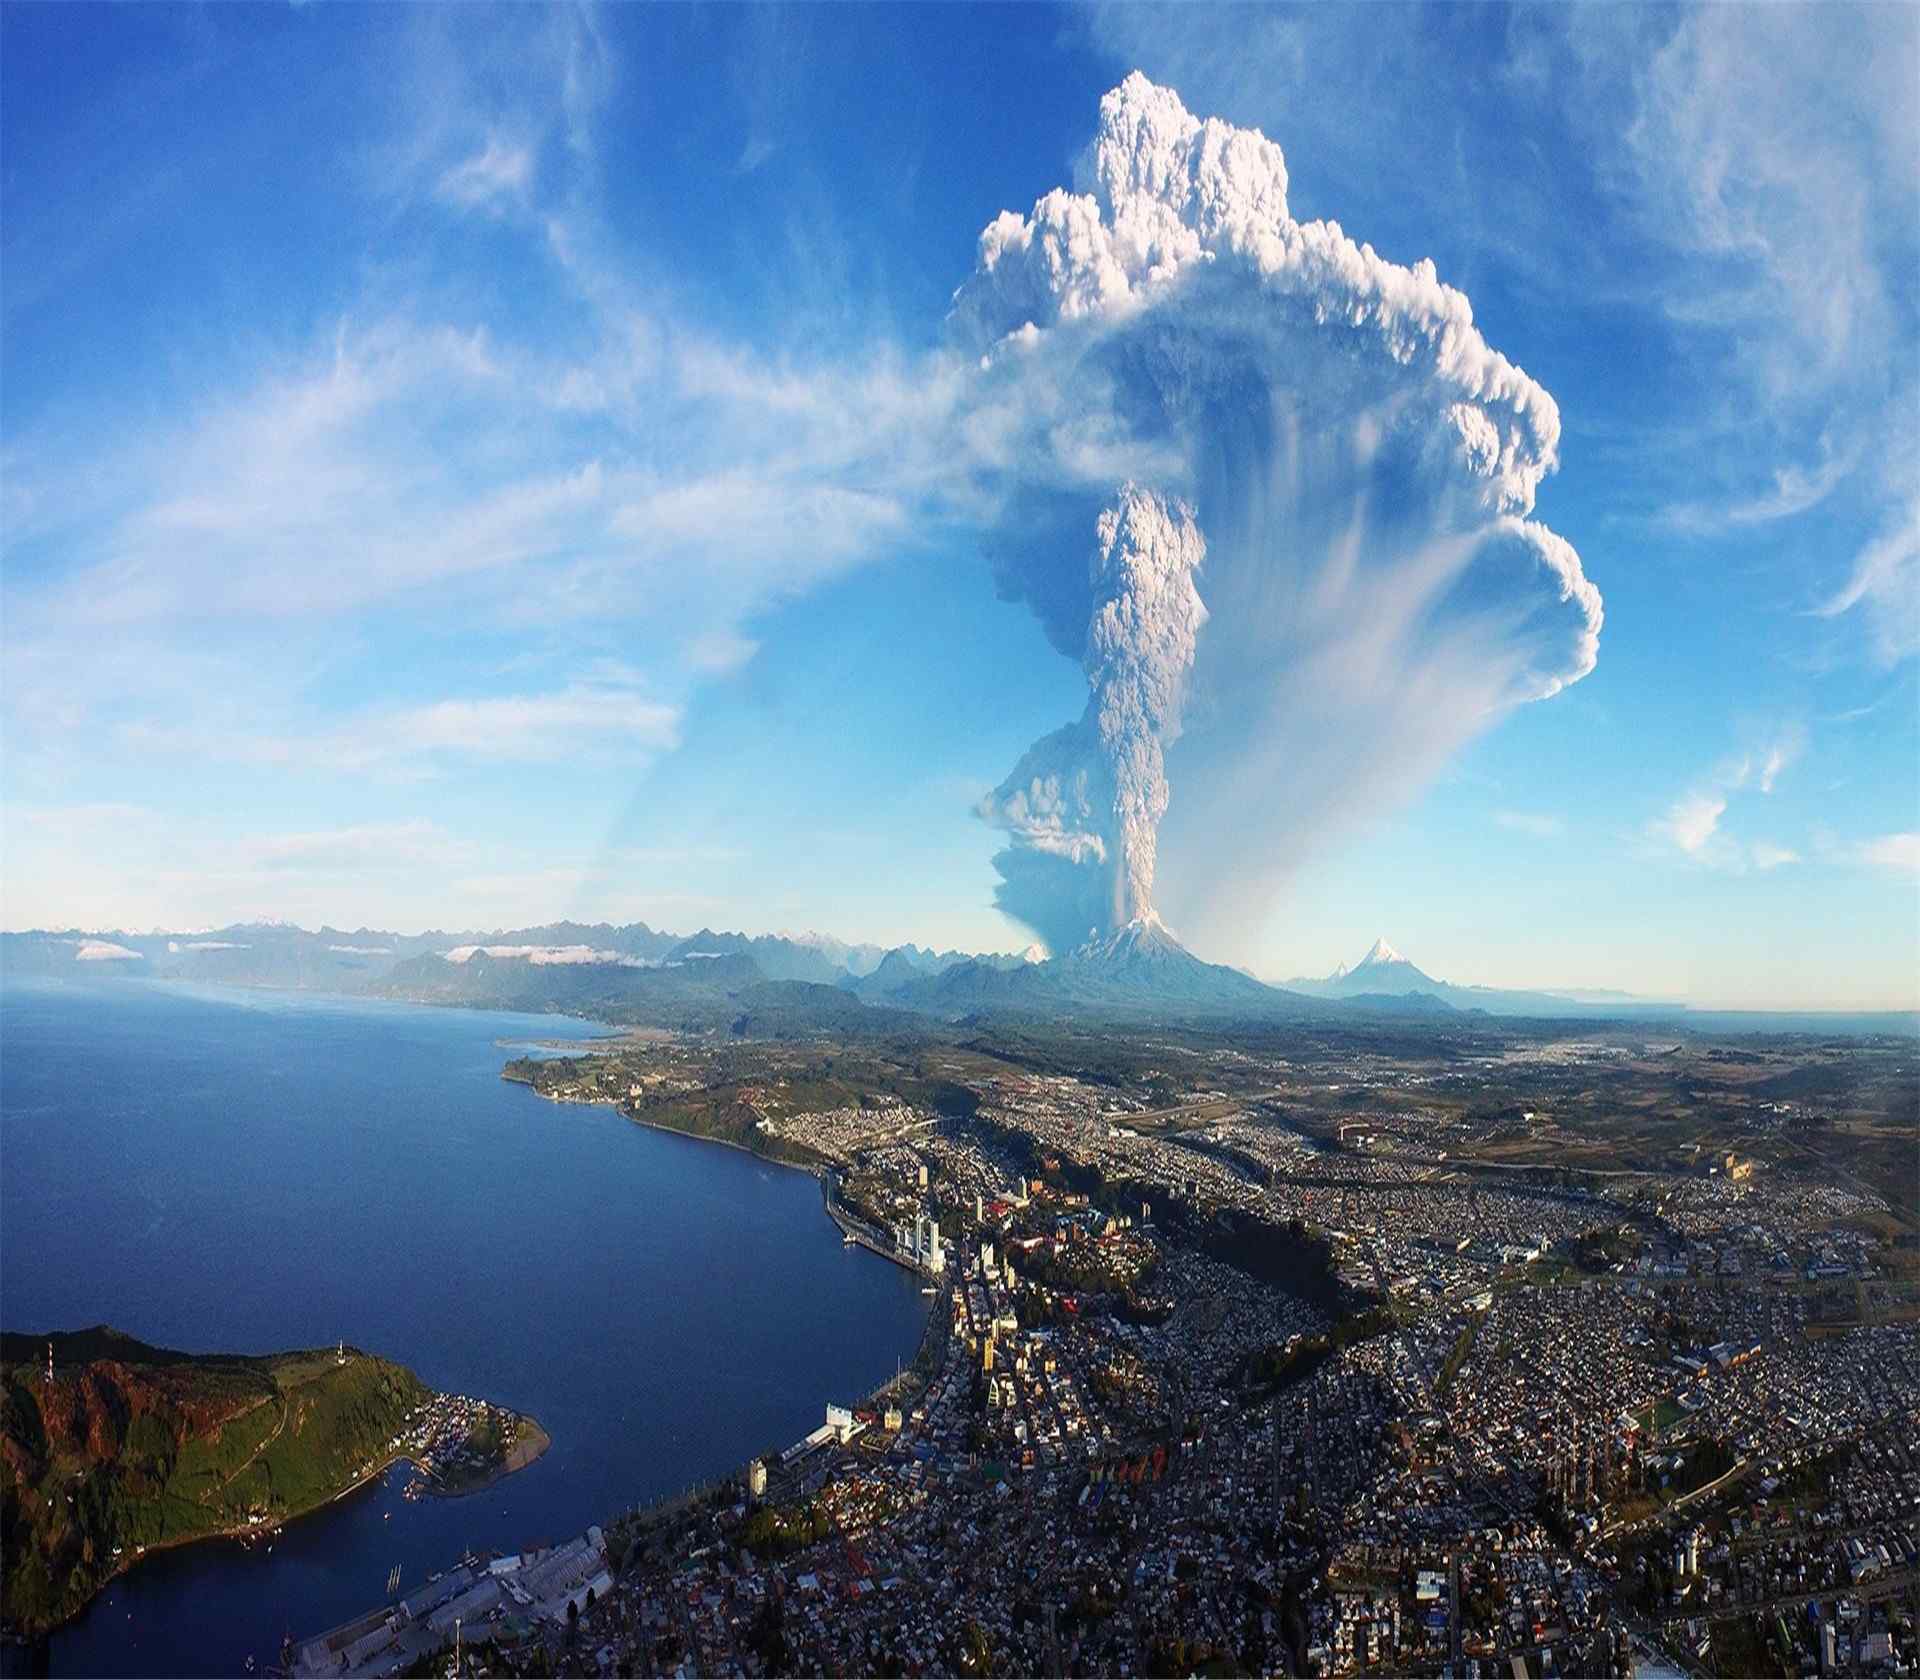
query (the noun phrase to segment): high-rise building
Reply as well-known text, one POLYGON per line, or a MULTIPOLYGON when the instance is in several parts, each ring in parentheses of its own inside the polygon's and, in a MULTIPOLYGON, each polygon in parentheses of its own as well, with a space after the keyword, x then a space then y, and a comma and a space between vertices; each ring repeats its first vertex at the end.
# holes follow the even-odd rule
POLYGON ((897 1248, 936 1274, 944 1272, 946 1258, 938 1221, 923 1211, 917 1215, 911 1228, 903 1224, 895 1228, 897 1248))

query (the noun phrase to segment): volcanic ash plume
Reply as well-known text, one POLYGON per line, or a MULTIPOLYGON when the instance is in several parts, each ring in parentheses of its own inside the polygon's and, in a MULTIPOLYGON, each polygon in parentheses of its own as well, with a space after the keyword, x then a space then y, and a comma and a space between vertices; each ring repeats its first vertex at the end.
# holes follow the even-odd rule
POLYGON ((1159 497, 1128 484, 1117 506, 1101 513, 1093 582, 1096 605, 1084 660, 1093 695, 1090 709, 1101 746, 1113 768, 1119 857, 1111 915, 1117 924, 1151 914, 1158 827, 1169 806, 1163 747, 1177 738, 1186 681, 1206 612, 1192 579, 1206 549, 1187 506, 1167 507, 1159 497))
POLYGON ((1019 843, 1049 861, 1027 883, 1041 887, 1036 901, 1002 887, 1002 904, 1035 926, 1055 949, 1107 926, 1151 916, 1158 829, 1169 804, 1163 749, 1178 736, 1186 681, 1206 612, 1193 580, 1206 552, 1190 508, 1128 483, 1115 504, 1100 513, 1089 574, 1090 614, 1082 657, 1091 692, 1084 718, 1039 742, 984 804, 982 813, 1011 831, 1019 843), (1063 869, 1082 872, 1080 883, 1061 892, 1063 869))
POLYGON ((1284 875, 1341 828, 1415 792, 1459 746, 1515 705, 1551 695, 1594 667, 1602 605, 1570 545, 1530 518, 1540 481, 1557 465, 1559 414, 1550 396, 1481 337, 1465 295, 1439 282, 1431 262, 1398 267, 1328 223, 1292 219, 1282 151, 1258 133, 1191 117, 1174 94, 1134 75, 1102 100, 1100 130, 1077 167, 1079 192, 1049 192, 1027 217, 1004 213, 981 234, 978 268, 956 295, 951 330, 979 365, 977 434, 999 439, 1003 593, 1029 603, 1061 653, 1081 660, 1092 690, 1085 716, 1039 741, 980 809, 1008 832, 998 901, 1057 950, 1154 912, 1156 887, 1182 931, 1248 936, 1284 875))

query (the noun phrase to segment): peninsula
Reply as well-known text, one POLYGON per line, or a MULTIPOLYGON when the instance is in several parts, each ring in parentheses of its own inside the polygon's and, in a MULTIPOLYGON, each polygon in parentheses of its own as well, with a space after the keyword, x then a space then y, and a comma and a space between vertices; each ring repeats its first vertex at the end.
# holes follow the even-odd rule
POLYGON ((0 1552, 5 1553, 0 1615, 9 1634, 38 1634, 79 1612, 110 1579, 151 1551, 215 1537, 256 1538, 345 1494, 400 1459, 422 1471, 417 1487, 428 1493, 462 1493, 533 1461, 549 1443, 536 1422, 482 1400, 436 1393, 403 1366, 346 1346, 256 1356, 189 1354, 153 1347, 105 1326, 50 1335, 0 1334, 0 1552))

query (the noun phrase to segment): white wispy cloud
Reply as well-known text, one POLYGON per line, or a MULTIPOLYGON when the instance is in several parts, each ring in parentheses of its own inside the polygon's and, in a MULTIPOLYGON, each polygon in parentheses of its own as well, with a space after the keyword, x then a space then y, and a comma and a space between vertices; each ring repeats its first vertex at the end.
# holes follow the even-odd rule
POLYGON ((1920 832, 1907 831, 1887 834, 1862 842, 1856 850, 1860 860, 1871 867, 1905 875, 1920 875, 1920 832))
POLYGON ((1757 775, 1758 790, 1763 794, 1771 794, 1779 777, 1797 760, 1804 748, 1804 731, 1795 730, 1780 736, 1766 747, 1758 762, 1757 775))
POLYGON ((1833 618, 1862 608, 1870 622, 1875 647, 1882 662, 1889 664, 1920 651, 1920 498, 1915 498, 1873 539, 1857 553, 1848 582, 1813 609, 1818 616, 1833 618))
POLYGON ((722 675, 738 670, 750 661, 760 646, 754 639, 731 630, 720 630, 700 634, 688 644, 685 657, 688 665, 696 671, 709 674, 722 675))
POLYGON ((593 135, 615 74, 595 17, 557 7, 513 16, 497 34, 458 30, 426 12, 408 21, 393 69, 399 130, 367 156, 373 193, 464 207, 525 209, 510 232, 551 265, 541 309, 493 316, 460 284, 407 288, 371 281, 310 344, 274 346, 246 375, 242 356, 158 419, 114 435, 8 441, 6 545, 58 531, 63 564, 8 572, 8 709, 14 761, 60 763, 110 719, 115 740, 147 752, 407 772, 429 762, 537 757, 545 730, 567 733, 591 756, 671 751, 688 685, 744 658, 742 619, 863 559, 904 528, 896 480, 852 464, 894 446, 861 438, 858 385, 829 357, 785 380, 814 422, 796 429, 767 415, 768 366, 739 352, 705 349, 683 320, 663 335, 603 231, 593 135), (429 590, 441 628, 587 624, 599 636, 624 616, 653 630, 667 687, 647 695, 588 680, 556 693, 484 695, 406 706, 368 704, 332 723, 289 702, 329 662, 328 623, 364 638, 405 617, 429 590), (258 669, 261 634, 277 643, 271 672, 258 669), (732 390, 699 370, 731 364, 732 390))
POLYGON ((7 813, 7 821, 21 823, 36 829, 66 834, 134 831, 153 820, 156 814, 150 806, 120 801, 91 801, 82 803, 53 806, 17 805, 7 813))
POLYGON ((447 700, 372 716, 326 736, 321 752, 334 761, 352 766, 445 753, 490 760, 528 761, 550 756, 557 751, 648 755, 673 748, 679 739, 680 708, 635 693, 577 684, 555 693, 447 700))
POLYGON ((1673 805, 1666 814, 1652 825, 1654 832, 1663 835, 1688 856, 1699 856, 1713 839, 1727 807, 1727 800, 1723 794, 1703 792, 1685 795, 1673 805))
MULTIPOLYGON (((1003 446, 992 434, 978 449, 956 425, 957 383, 950 358, 934 356, 923 380, 884 355, 862 372, 683 346, 660 367, 655 408, 634 417, 621 394, 633 379, 626 316, 564 377, 554 357, 472 327, 424 327, 404 317, 341 322, 321 346, 151 437, 106 472, 135 491, 136 506, 74 542, 69 568, 9 587, 9 705, 20 751, 114 709, 173 720, 248 688, 246 639, 263 623, 299 624, 402 611, 425 590, 437 591, 436 615, 497 624, 603 625, 636 615, 687 652, 682 669, 696 678, 735 669, 752 640, 739 626, 753 615, 895 548, 922 541, 927 522, 968 508, 983 457, 1003 446), (569 381, 584 410, 557 425, 549 396, 569 381)), ((578 719, 597 736, 621 733, 670 747, 669 715, 627 701, 578 719)), ((428 744, 436 726, 459 727, 451 710, 373 720, 374 739, 428 744)), ((81 505, 99 462, 76 463, 54 500, 81 505)), ((220 730, 155 727, 142 737, 151 749, 173 736, 186 751, 220 730)), ((294 742, 265 738, 255 756, 292 762, 307 756, 294 742)), ((511 714, 532 710, 524 698, 499 714, 504 744, 524 739, 511 714)), ((293 643, 301 661, 324 664, 324 649, 310 640, 293 643)), ((346 739, 332 757, 391 756, 346 739)))
POLYGON ((1540 839, 1558 839, 1566 834, 1565 818, 1553 813, 1502 809, 1494 812, 1494 821, 1498 826, 1540 839))
POLYGON ((233 729, 138 719, 119 727, 117 739, 129 752, 228 761, 294 769, 379 773, 405 780, 432 776, 463 764, 538 763, 562 752, 575 760, 605 760, 638 766, 679 745, 683 707, 627 686, 579 681, 545 692, 447 698, 409 706, 368 708, 338 721, 299 727, 233 729))
POLYGON ((1920 147, 1920 104, 1912 96, 1913 66, 1920 57, 1920 15, 1907 8, 1706 5, 1684 9, 1669 27, 1647 14, 1571 20, 1594 60, 1622 37, 1644 47, 1648 30, 1671 29, 1648 56, 1633 58, 1634 115, 1616 156, 1652 236, 1701 259, 1668 305, 1677 318, 1723 336, 1757 398, 1729 470, 1758 461, 1769 480, 1760 490, 1674 510, 1679 522, 1753 524, 1792 518, 1826 502, 1850 480, 1852 507, 1882 510, 1883 534, 1856 556, 1851 577, 1817 609, 1831 617, 1866 601, 1877 655, 1888 662, 1920 647, 1920 583, 1910 491, 1917 385, 1912 314, 1902 303, 1920 237, 1910 174, 1920 147))
MULTIPOLYGON (((739 922, 751 909, 727 894, 745 854, 738 846, 695 839, 534 848, 430 815, 232 832, 221 813, 142 811, 138 825, 99 820, 96 809, 48 805, 5 809, 7 868, 0 880, 0 927, 91 929, 164 927, 173 930, 227 926, 239 910, 312 927, 351 924, 409 932, 526 926, 560 917, 644 921, 689 929, 719 917, 739 922)), ((351 954, 377 954, 363 942, 349 939, 336 948, 351 954)))
POLYGON ((369 870, 405 870, 423 866, 445 869, 471 863, 475 848, 428 820, 411 821, 361 824, 338 828, 270 835, 237 843, 230 855, 241 867, 255 867, 264 871, 292 871, 352 875, 369 870))
POLYGON ((526 144, 510 142, 493 133, 479 152, 444 172, 437 186, 440 196, 454 203, 471 208, 494 208, 523 199, 530 185, 535 164, 532 149, 526 144))
POLYGON ((1784 5, 1755 10, 1699 6, 1678 13, 1663 41, 1633 67, 1638 109, 1622 140, 1653 231, 1661 238, 1729 261, 1717 276, 1703 269, 1693 294, 1675 305, 1711 320, 1747 323, 1763 319, 1775 330, 1741 346, 1775 390, 1800 395, 1851 374, 1888 339, 1892 306, 1883 215, 1906 220, 1902 159, 1909 168, 1917 133, 1909 74, 1916 49, 1915 19, 1897 12, 1784 5), (1847 109, 1853 121, 1836 126, 1826 113, 1847 109))
POLYGON ((1664 814, 1647 823, 1648 836, 1674 847, 1695 861, 1726 869, 1768 869, 1799 860, 1797 854, 1774 842, 1743 843, 1724 836, 1721 826, 1732 796, 1744 793, 1771 796, 1782 774, 1802 756, 1806 742, 1805 728, 1795 725, 1773 732, 1750 751, 1721 761, 1698 785, 1675 801, 1664 814))
POLYGON ((1731 526, 1761 525, 1792 518, 1822 504, 1846 479, 1858 462, 1856 453, 1807 464, 1790 462, 1774 467, 1769 486, 1747 498, 1678 503, 1663 511, 1662 520, 1677 529, 1698 533, 1715 533, 1731 526))

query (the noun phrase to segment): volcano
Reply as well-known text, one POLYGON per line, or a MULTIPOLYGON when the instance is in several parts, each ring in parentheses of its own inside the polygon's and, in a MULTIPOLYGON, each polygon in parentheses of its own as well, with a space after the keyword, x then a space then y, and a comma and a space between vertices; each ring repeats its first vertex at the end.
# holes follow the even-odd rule
POLYGON ((1207 962, 1193 954, 1152 914, 1135 917, 1110 934, 1096 934, 1066 954, 1009 971, 981 962, 965 963, 896 991, 889 1001, 933 1013, 1104 1011, 1181 1018, 1230 1015, 1265 1016, 1294 1012, 1304 1001, 1260 982, 1234 968, 1207 962))
POLYGON ((1380 937, 1351 969, 1343 965, 1322 983, 1322 995, 1348 997, 1366 994, 1403 995, 1414 993, 1441 994, 1447 984, 1428 975, 1380 937))

